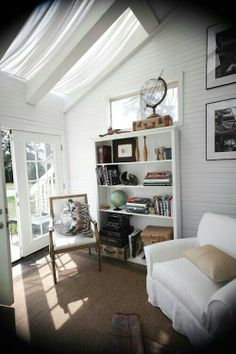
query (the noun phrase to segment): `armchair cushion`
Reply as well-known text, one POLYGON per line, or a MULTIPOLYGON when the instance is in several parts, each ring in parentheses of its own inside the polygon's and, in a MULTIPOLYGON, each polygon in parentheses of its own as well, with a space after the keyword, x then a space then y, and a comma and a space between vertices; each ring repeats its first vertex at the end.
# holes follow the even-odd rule
POLYGON ((195 247, 198 247, 198 241, 196 237, 192 238, 180 239, 171 240, 150 245, 145 246, 144 249, 147 265, 147 271, 149 276, 152 276, 153 266, 156 262, 163 262, 181 257, 182 252, 187 249, 195 247))
POLYGON ((199 247, 190 249, 183 251, 182 255, 187 258, 196 266, 215 282, 226 282, 231 280, 236 277, 236 259, 235 259, 216 247, 207 243, 206 245, 199 247))
POLYGON ((96 239, 95 235, 92 234, 92 238, 91 236, 89 237, 81 234, 77 234, 73 237, 69 237, 57 232, 58 231, 54 231, 53 234, 53 239, 54 251, 57 251, 67 249, 77 248, 78 246, 85 247, 87 244, 88 248, 91 243, 91 245, 95 243, 96 243, 96 239))
POLYGON ((217 283, 212 280, 202 272, 185 257, 180 258, 164 262, 158 262, 153 265, 153 271, 152 275, 153 279, 157 281, 166 289, 178 299, 188 310, 199 322, 204 328, 205 324, 205 320, 204 313, 205 305, 211 297, 222 285, 222 283, 217 283))
POLYGON ((88 237, 93 237, 91 226, 91 220, 89 212, 89 207, 87 204, 76 201, 69 199, 67 203, 63 207, 59 214, 55 217, 54 228, 57 232, 66 236, 71 236, 75 235, 79 233, 88 237))

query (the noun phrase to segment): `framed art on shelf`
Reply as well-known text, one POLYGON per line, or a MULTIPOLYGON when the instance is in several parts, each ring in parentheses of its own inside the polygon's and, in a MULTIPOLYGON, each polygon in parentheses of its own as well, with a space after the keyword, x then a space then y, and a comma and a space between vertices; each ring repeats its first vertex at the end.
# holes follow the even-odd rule
POLYGON ((206 104, 206 160, 215 160, 232 159, 236 159, 236 98, 232 98, 234 99, 229 99, 206 104))
POLYGON ((136 161, 135 155, 136 143, 136 139, 134 138, 128 138, 126 139, 118 139, 113 141, 113 150, 114 162, 125 162, 136 161))
POLYGON ((206 89, 209 89, 229 84, 236 82, 236 27, 232 25, 224 23, 221 23, 207 28, 207 47, 206 70, 206 89))

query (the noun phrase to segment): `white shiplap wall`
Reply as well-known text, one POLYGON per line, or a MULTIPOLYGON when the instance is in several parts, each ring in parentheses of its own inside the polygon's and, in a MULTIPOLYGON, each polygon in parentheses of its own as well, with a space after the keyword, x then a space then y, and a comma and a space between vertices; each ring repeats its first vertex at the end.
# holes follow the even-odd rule
POLYGON ((25 82, 12 77, 3 72, 0 72, 0 122, 2 127, 10 129, 29 130, 35 132, 35 131, 54 134, 63 134, 65 127, 65 115, 62 111, 62 100, 58 97, 54 95, 48 95, 37 105, 32 105, 25 103, 26 89, 25 82))
POLYGON ((65 136, 66 127, 65 122, 65 114, 63 113, 62 106, 63 102, 59 97, 52 94, 47 95, 40 103, 35 106, 25 103, 26 87, 24 82, 8 75, 4 72, 0 72, 0 122, 1 128, 43 133, 51 134, 60 136, 62 143, 64 146, 64 152, 62 157, 64 161, 64 176, 65 186, 67 189, 68 171, 68 162, 64 155, 68 155, 66 151, 67 147, 65 136))
POLYGON ((205 161, 205 103, 236 97, 236 85, 234 84, 209 90, 205 88, 206 28, 220 20, 194 7, 187 11, 186 7, 178 10, 153 38, 125 63, 111 75, 101 83, 73 108, 67 114, 67 132, 70 170, 71 179, 70 180, 71 192, 87 192, 90 202, 92 214, 96 215, 96 202, 95 152, 92 139, 105 132, 109 125, 107 102, 109 98, 139 89, 146 80, 159 74, 160 70, 164 68, 163 77, 178 77, 180 73, 184 71, 184 90, 183 94, 184 106, 184 124, 181 128, 180 141, 180 155, 182 220, 182 229, 183 237, 195 236, 198 224, 202 214, 206 211, 218 212, 236 216, 236 161, 205 161))

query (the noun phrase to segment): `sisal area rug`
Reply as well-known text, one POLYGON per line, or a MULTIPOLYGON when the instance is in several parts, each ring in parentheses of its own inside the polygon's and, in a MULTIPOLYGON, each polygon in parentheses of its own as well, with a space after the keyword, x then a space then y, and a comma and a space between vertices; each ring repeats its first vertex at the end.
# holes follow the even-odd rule
POLYGON ((143 336, 161 345, 167 345, 179 349, 192 349, 187 339, 173 330, 171 322, 160 310, 148 303, 146 289, 146 268, 132 264, 105 258, 102 259, 102 271, 98 273, 96 256, 80 251, 57 256, 58 284, 54 286, 51 270, 51 266, 48 252, 42 255, 20 264, 14 270, 14 294, 15 300, 14 304, 16 331, 18 337, 34 348, 38 348, 43 353, 49 352, 77 354, 82 353, 104 353, 107 348, 107 341, 111 332, 113 316, 117 313, 138 314, 141 323, 143 336))

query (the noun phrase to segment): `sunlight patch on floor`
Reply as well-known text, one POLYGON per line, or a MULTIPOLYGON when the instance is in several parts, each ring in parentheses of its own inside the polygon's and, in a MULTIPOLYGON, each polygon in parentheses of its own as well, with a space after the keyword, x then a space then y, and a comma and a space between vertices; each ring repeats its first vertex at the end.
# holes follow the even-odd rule
POLYGON ((59 270, 66 269, 64 270, 71 269, 77 267, 77 264, 73 261, 68 253, 60 255, 56 255, 56 265, 61 269, 59 270))
POLYGON ((22 269, 21 264, 16 264, 18 265, 14 265, 12 268, 12 273, 13 279, 18 276, 21 275, 22 275, 22 269))
MULTIPOLYGON (((13 283, 14 295, 14 302, 12 306, 15 308, 16 333, 19 337, 21 337, 25 340, 29 341, 31 336, 30 335, 30 331, 27 306, 25 294, 24 281, 22 276, 21 275, 21 279, 15 283, 13 283), (17 296, 17 294, 21 294, 21 297, 17 296), (22 313, 24 314, 22 317, 22 313)), ((17 265, 17 275, 21 274, 21 269, 19 269, 20 265, 19 264, 19 268, 17 265)))
POLYGON ((46 293, 47 292, 51 289, 52 289, 53 285, 53 281, 51 268, 49 264, 45 264, 42 266, 38 267, 38 271, 42 282, 43 287, 46 293), (51 281, 48 281, 48 280, 51 276, 51 281))
POLYGON ((55 329, 56 330, 60 329, 70 318, 71 317, 69 313, 65 313, 63 309, 58 305, 52 309, 51 310, 51 315, 52 319, 55 329))
POLYGON ((68 308, 71 316, 72 315, 75 314, 79 309, 83 305, 88 301, 88 297, 84 298, 85 299, 75 301, 68 304, 68 308))
MULTIPOLYGON (((58 296, 56 288, 54 285, 53 280, 51 265, 52 264, 44 259, 37 261, 38 270, 39 274, 45 294, 48 306, 48 310, 50 311, 52 320, 55 330, 59 330, 88 300, 88 298, 80 299, 67 304, 65 308, 61 306, 58 300, 58 296), (51 281, 49 281, 49 277, 51 277, 51 281)), ((75 268, 77 273, 77 266, 75 262, 71 258, 69 254, 64 254, 56 256, 57 268, 62 272, 64 271, 68 275, 67 271, 74 273, 73 271, 75 268)))

